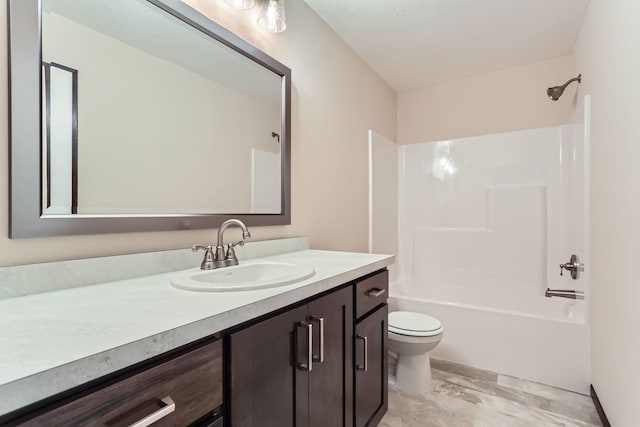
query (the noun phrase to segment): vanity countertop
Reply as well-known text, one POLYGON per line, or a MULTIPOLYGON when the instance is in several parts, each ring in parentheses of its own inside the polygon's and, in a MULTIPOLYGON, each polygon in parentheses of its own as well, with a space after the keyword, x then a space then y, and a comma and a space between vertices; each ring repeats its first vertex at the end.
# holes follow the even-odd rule
POLYGON ((294 284, 268 289, 226 292, 195 292, 176 289, 169 283, 174 272, 0 300, 0 410, 0 416, 45 398, 160 354, 292 304, 390 265, 395 257, 388 255, 312 250, 304 250, 262 258, 266 260, 312 265, 316 272, 313 277, 294 284))

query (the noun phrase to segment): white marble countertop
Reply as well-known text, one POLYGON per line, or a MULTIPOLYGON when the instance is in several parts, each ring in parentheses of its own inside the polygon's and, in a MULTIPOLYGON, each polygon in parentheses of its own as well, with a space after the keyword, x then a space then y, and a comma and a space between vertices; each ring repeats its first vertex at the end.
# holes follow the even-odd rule
POLYGON ((0 300, 0 415, 4 414, 89 381, 307 298, 392 264, 394 256, 343 252, 305 250, 246 261, 245 263, 267 260, 289 262, 313 266, 316 272, 314 276, 298 283, 270 289, 228 292, 195 292, 176 289, 170 285, 170 278, 175 272, 0 300))

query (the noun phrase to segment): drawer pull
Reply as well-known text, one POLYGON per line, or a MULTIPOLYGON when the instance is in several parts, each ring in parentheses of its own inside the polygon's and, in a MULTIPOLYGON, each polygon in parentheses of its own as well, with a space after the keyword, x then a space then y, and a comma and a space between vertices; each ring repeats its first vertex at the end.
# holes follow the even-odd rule
POLYGON ((366 295, 370 297, 378 297, 386 293, 386 289, 374 288, 372 288, 366 292, 366 295))
POLYGON ((322 317, 312 316, 311 315, 310 320, 312 322, 316 321, 319 325, 319 350, 317 356, 315 353, 313 356, 313 362, 323 363, 324 361, 324 320, 326 320, 322 317))
POLYGON ((358 340, 362 340, 364 345, 364 365, 356 364, 356 368, 357 370, 367 372, 368 370, 368 337, 360 335, 357 335, 356 338, 358 340))
POLYGON ((130 425, 129 427, 144 427, 148 426, 170 414, 174 412, 176 408, 176 406, 170 395, 160 400, 164 405, 166 405, 149 415, 130 425))

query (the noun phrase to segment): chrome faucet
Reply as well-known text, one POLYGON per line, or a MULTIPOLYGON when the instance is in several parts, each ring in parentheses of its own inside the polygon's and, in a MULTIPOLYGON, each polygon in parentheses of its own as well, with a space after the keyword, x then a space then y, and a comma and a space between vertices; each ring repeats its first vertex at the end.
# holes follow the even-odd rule
POLYGON ((243 246, 244 244, 244 239, 248 239, 252 236, 243 222, 237 219, 229 219, 222 224, 218 230, 217 241, 214 263, 217 262, 218 266, 213 268, 235 265, 239 264, 235 252, 234 247, 238 245, 243 246), (243 240, 228 244, 226 255, 224 252, 224 246, 223 235, 226 229, 232 225, 236 225, 242 229, 242 236, 243 240))
POLYGON ((217 243, 214 249, 214 246, 194 245, 192 251, 197 251, 201 249, 205 251, 205 255, 200 268, 204 270, 209 270, 234 265, 238 265, 238 260, 235 253, 234 247, 239 245, 244 246, 244 240, 251 237, 250 233, 245 224, 241 221, 237 219, 229 219, 220 226, 217 236, 217 243), (243 240, 228 244, 226 253, 225 254, 223 237, 225 229, 234 225, 241 227, 243 235, 243 240))

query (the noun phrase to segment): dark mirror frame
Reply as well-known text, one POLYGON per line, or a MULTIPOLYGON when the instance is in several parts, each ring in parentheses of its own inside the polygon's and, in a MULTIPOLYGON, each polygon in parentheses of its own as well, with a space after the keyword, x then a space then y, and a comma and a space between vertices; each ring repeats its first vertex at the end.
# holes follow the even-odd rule
MULTIPOLYGON (((281 214, 199 214, 81 215, 42 215, 42 169, 41 138, 42 132, 41 99, 41 0, 9 0, 9 45, 10 117, 9 122, 10 144, 9 169, 10 191, 10 213, 9 238, 21 238, 91 234, 180 230, 217 227, 228 218, 237 218, 252 226, 285 225, 291 224, 291 73, 290 69, 190 7, 179 0, 146 0, 152 4, 282 77, 281 170, 281 214)), ((215 179, 215 166, 212 162, 212 179, 215 179)))

